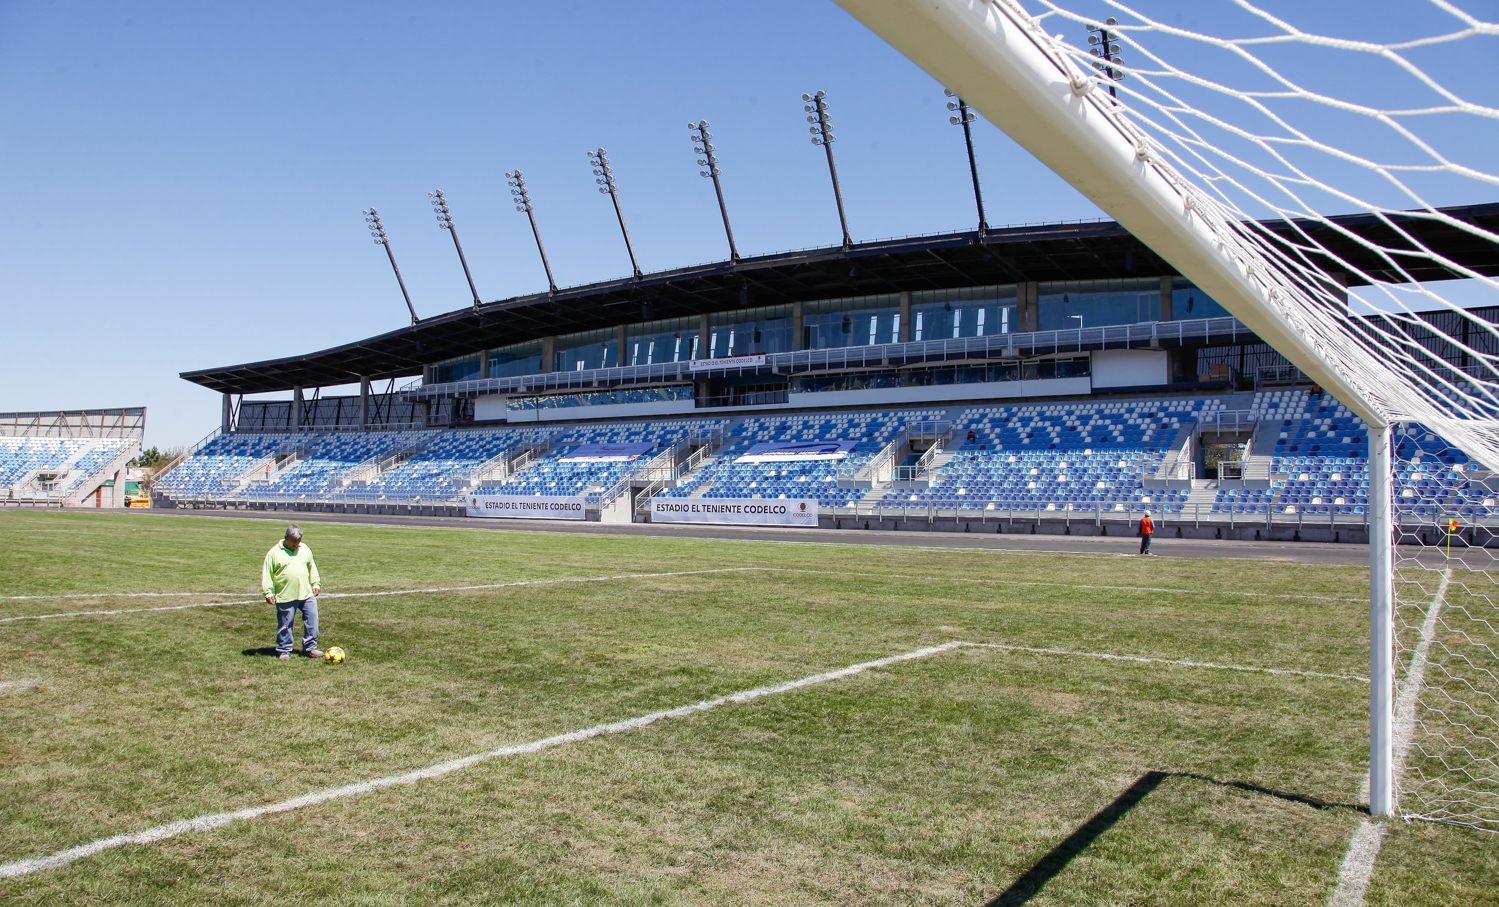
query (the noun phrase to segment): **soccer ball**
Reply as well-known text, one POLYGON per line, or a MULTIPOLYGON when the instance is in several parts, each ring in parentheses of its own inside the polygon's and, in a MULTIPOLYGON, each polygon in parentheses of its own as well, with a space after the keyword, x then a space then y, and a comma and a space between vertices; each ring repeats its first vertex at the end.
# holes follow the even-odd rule
POLYGON ((345 652, 341 647, 333 646, 326 650, 324 654, 324 660, 331 665, 337 665, 343 663, 345 659, 345 652))

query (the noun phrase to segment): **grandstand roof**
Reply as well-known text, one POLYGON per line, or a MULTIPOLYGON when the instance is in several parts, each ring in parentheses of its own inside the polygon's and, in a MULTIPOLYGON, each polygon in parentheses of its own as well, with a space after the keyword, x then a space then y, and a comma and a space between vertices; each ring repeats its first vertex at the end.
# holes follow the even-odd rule
MULTIPOLYGON (((438 315, 385 334, 301 356, 183 372, 180 377, 221 393, 250 394, 420 375, 423 365, 481 350, 558 334, 791 301, 1022 282, 1138 278, 1176 274, 1169 264, 1113 221, 996 228, 983 235, 973 231, 857 243, 850 248, 831 247, 717 262, 501 300, 438 315)), ((1299 231, 1360 271, 1393 282, 1449 279, 1462 276, 1418 257, 1402 258, 1397 264, 1374 248, 1398 248, 1406 242, 1388 221, 1371 213, 1332 218, 1333 226, 1316 220, 1271 227, 1282 234, 1299 231)), ((1399 226, 1427 246, 1480 274, 1499 276, 1499 255, 1494 244, 1457 228, 1427 219, 1406 219, 1399 226)), ((1450 217, 1499 234, 1499 203, 1438 209, 1450 217)))

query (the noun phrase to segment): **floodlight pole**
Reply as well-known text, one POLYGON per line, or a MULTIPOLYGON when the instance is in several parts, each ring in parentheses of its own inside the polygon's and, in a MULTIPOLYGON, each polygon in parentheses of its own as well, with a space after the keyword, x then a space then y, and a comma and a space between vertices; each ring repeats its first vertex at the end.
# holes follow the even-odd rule
POLYGON ((832 131, 825 91, 820 89, 814 93, 802 95, 808 122, 813 144, 821 146, 825 152, 842 231, 842 246, 845 251, 851 247, 852 243, 837 175, 834 157, 831 147, 836 138, 832 131))
POLYGON ((482 302, 476 288, 457 233, 455 224, 443 190, 439 188, 429 193, 429 195, 439 227, 449 232, 461 263, 472 297, 474 310, 478 310, 482 302))
POLYGON ((987 234, 989 228, 985 214, 977 170, 971 130, 971 124, 975 118, 963 98, 949 89, 945 89, 946 96, 952 99, 946 105, 948 110, 954 111, 955 115, 949 117, 950 124, 962 126, 973 189, 979 220, 979 232, 981 236, 987 234))
POLYGON ((517 211, 527 215, 533 235, 549 284, 549 292, 555 294, 557 287, 539 232, 532 205, 522 171, 517 169, 505 174, 517 211))
POLYGON ((601 147, 587 152, 600 193, 609 195, 617 218, 631 263, 633 278, 638 279, 643 276, 638 264, 623 216, 617 193, 617 188, 605 149, 601 147))
POLYGON ((365 219, 375 243, 379 244, 384 248, 410 314, 412 324, 418 323, 419 319, 416 313, 406 285, 393 255, 387 235, 384 229, 377 209, 372 207, 364 210, 365 219))
POLYGON ((720 173, 711 134, 708 132, 709 122, 704 119, 689 124, 690 135, 693 142, 694 151, 702 155, 697 161, 698 165, 707 168, 700 171, 700 176, 711 179, 714 187, 731 255, 731 262, 736 263, 740 260, 726 208, 720 180, 720 173))
POLYGON ((1118 24, 1114 17, 1109 17, 1103 26, 1088 24, 1090 53, 1099 59, 1093 63, 1094 68, 1104 74, 1108 81, 1107 89, 1111 98, 1117 98, 1115 82, 1122 80, 1126 75, 1114 68, 1123 63, 1122 59, 1118 54, 1119 48, 1117 44, 1111 43, 1118 34, 1113 34, 1107 29, 1118 24))
POLYGON ((1393 533, 1392 506, 1392 425, 1368 426, 1369 454, 1368 458, 1369 494, 1369 538, 1371 569, 1370 612, 1370 735, 1369 806, 1372 816, 1392 816, 1395 810, 1393 725, 1394 715, 1393 533))

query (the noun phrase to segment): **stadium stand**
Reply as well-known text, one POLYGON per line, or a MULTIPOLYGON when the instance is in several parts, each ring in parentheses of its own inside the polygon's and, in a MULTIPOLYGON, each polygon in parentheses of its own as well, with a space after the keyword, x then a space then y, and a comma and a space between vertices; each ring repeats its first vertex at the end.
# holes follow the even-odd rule
POLYGON ((129 460, 139 452, 144 428, 144 408, 0 414, 0 502, 92 506, 123 506, 124 471, 129 460))
POLYGON ((908 410, 889 412, 867 412, 755 417, 742 420, 731 432, 731 441, 719 457, 687 482, 664 494, 669 497, 694 497, 797 498, 816 499, 822 507, 843 507, 863 494, 859 488, 837 484, 838 472, 858 469, 889 445, 906 426, 942 417, 941 410, 908 410), (739 459, 757 444, 777 442, 829 442, 834 441, 856 441, 844 459, 803 462, 743 462, 739 459))
MULTIPOLYGON (((986 515, 1108 515, 1125 520, 1145 509, 1183 521, 1361 522, 1369 505, 1364 426, 1333 398, 1303 387, 1238 394, 797 413, 442 430, 220 435, 203 445, 158 484, 169 500, 286 503, 456 503, 466 494, 585 497, 590 510, 626 489, 648 463, 671 478, 650 491, 666 498, 812 499, 831 513, 908 515, 915 510, 961 519, 986 515), (1265 463, 1261 477, 1208 482, 1194 477, 1195 440, 1225 417, 1253 439, 1253 455, 1265 463), (842 459, 759 462, 743 458, 758 444, 844 443, 842 459), (633 445, 627 459, 576 459, 574 455, 590 445, 633 445), (1187 499, 1201 486, 1211 486, 1206 498, 1187 499)), ((1490 475, 1422 428, 1410 425, 1398 434, 1396 493, 1403 510, 1416 519, 1482 518, 1495 507, 1490 475)), ((65 443, 34 444, 0 439, 0 479, 29 472, 44 454, 58 460, 65 443)))
POLYGON ((1184 429, 1194 429, 1198 420, 1223 407, 1220 400, 1168 400, 1096 403, 1068 403, 976 408, 964 411, 956 426, 961 443, 927 489, 911 492, 908 500, 915 502, 940 501, 957 509, 1004 508, 1032 510, 1081 509, 1123 510, 1150 506, 1162 512, 1179 511, 1188 493, 1185 488, 1146 490, 1145 479, 1158 477, 1173 455, 1184 429))
POLYGON ((480 488, 478 493, 505 495, 587 496, 595 500, 633 470, 695 435, 704 437, 720 433, 726 424, 723 419, 702 419, 618 423, 601 426, 583 426, 559 433, 550 438, 553 448, 512 478, 480 488), (648 449, 630 461, 578 462, 568 460, 587 445, 645 444, 648 449))

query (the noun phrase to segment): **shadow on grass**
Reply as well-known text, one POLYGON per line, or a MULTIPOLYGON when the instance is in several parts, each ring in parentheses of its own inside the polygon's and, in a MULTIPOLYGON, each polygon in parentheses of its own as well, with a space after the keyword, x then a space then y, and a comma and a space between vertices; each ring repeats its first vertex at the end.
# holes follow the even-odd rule
POLYGON ((1344 809, 1364 813, 1368 811, 1366 805, 1331 802, 1308 796, 1281 791, 1241 781, 1216 779, 1210 776, 1188 772, 1168 772, 1151 770, 1141 775, 1133 784, 1045 855, 1002 893, 987 903, 984 907, 1017 907, 1026 903, 1075 858, 1165 781, 1173 778, 1208 783, 1241 791, 1268 796, 1317 809, 1344 809))
POLYGON ((273 657, 277 654, 275 647, 261 647, 257 648, 249 648, 242 650, 242 655, 249 657, 273 657))

